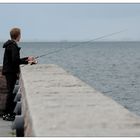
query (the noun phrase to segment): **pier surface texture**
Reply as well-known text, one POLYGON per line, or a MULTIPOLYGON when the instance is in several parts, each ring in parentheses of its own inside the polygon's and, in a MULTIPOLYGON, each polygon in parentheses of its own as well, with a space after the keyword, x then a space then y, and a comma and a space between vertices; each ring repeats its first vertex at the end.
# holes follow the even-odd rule
POLYGON ((15 132, 16 131, 12 130, 11 125, 12 127, 12 123, 9 121, 4 121, 1 117, 0 119, 0 137, 15 137, 15 132))
POLYGON ((24 126, 25 130, 25 136, 140 136, 140 117, 133 114, 110 98, 97 91, 96 90, 77 78, 73 76, 60 67, 52 64, 48 65, 39 65, 27 66, 21 67, 21 77, 20 82, 22 94, 22 115, 24 116, 25 122, 24 126))

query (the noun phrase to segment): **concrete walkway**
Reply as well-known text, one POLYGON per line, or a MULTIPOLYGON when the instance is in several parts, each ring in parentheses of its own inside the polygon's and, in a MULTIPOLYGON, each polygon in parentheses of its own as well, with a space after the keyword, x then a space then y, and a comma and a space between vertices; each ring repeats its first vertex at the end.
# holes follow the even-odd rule
POLYGON ((11 129, 12 123, 13 122, 8 121, 4 121, 1 117, 0 119, 0 137, 14 137, 15 135, 15 134, 14 130, 11 129))
POLYGON ((50 65, 40 65, 26 66, 21 68, 21 79, 20 83, 22 94, 22 112, 25 118, 25 136, 73 136, 134 136, 140 136, 140 117, 133 114, 110 98, 97 91, 82 81, 75 77, 70 74, 60 67, 56 65, 50 65))

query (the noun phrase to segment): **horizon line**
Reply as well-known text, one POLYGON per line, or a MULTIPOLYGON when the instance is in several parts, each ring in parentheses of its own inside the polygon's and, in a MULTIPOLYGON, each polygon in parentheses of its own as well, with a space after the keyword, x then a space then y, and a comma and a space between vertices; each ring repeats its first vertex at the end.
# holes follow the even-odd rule
MULTIPOLYGON (((89 40, 59 40, 61 41, 57 40, 47 40, 49 41, 45 40, 40 40, 36 41, 30 40, 24 40, 26 41, 21 41, 18 43, 24 43, 28 42, 26 43, 31 42, 86 42, 89 40)), ((96 41, 89 41, 92 42, 140 42, 140 40, 104 40, 98 41, 100 40, 96 41)), ((0 43, 3 43, 7 41, 5 41, 0 41, 0 43)))

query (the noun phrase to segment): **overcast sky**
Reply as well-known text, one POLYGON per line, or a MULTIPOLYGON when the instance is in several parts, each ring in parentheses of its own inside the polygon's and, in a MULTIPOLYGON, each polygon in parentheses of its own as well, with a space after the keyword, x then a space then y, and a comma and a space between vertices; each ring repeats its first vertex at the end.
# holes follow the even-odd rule
POLYGON ((140 40, 140 4, 100 4, 94 4, 96 3, 88 4, 53 4, 23 4, 4 4, 0 3, 0 41, 4 41, 9 39, 9 30, 13 27, 20 27, 22 31, 22 41, 59 41, 66 40, 70 41, 75 40, 88 40, 93 39, 98 37, 125 29, 128 31, 116 35, 105 38, 105 40, 140 40))

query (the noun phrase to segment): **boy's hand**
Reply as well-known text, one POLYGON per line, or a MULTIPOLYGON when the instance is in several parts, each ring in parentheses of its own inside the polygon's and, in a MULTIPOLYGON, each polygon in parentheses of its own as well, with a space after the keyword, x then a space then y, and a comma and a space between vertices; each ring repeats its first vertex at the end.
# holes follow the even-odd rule
POLYGON ((28 64, 32 65, 33 64, 37 64, 37 60, 34 58, 36 57, 30 56, 28 58, 28 64))
POLYGON ((28 59, 28 61, 33 61, 35 58, 33 56, 29 56, 28 59))

